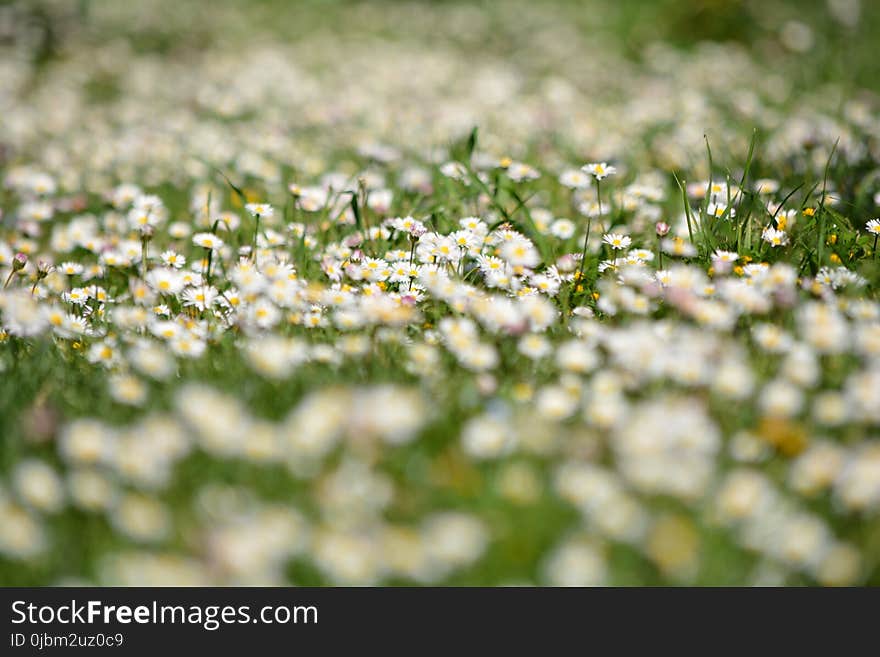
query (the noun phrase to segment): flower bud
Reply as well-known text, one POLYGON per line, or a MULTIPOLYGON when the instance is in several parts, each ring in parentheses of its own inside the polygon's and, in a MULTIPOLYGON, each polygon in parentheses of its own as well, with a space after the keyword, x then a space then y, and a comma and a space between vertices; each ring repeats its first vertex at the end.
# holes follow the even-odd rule
POLYGON ((37 264, 36 275, 38 281, 44 279, 54 268, 52 264, 44 260, 40 260, 37 264))
POLYGON ((356 232, 346 237, 343 241, 343 245, 349 248, 353 249, 363 243, 363 237, 360 232, 356 232))
POLYGON ((577 267, 577 257, 572 254, 566 254, 558 258, 556 263, 557 269, 563 272, 571 272, 577 267))
POLYGON ((17 272, 21 270, 26 266, 28 258, 26 254, 19 252, 14 257, 12 263, 12 267, 13 271, 17 272))
POLYGON ((667 223, 663 222, 658 222, 655 227, 656 233, 659 237, 663 237, 667 235, 670 231, 670 227, 667 223))

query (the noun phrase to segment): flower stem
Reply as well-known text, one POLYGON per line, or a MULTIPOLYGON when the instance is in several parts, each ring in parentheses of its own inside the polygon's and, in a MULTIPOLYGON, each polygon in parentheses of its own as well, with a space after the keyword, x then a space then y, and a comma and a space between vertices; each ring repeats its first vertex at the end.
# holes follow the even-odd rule
POLYGON ((211 273, 213 250, 211 249, 206 249, 207 253, 206 281, 209 286, 211 283, 211 273))
POLYGON ((252 243, 252 251, 251 255, 254 262, 256 262, 257 243, 257 239, 259 231, 260 219, 261 218, 259 214, 255 214, 255 224, 252 243))
POLYGON ((585 237, 580 266, 577 277, 575 280, 574 291, 577 292, 577 285, 583 281, 584 270, 587 254, 588 242, 590 234, 592 217, 588 217, 585 237))
POLYGON ((408 276, 409 274, 408 290, 412 290, 412 275, 411 275, 416 247, 417 241, 411 234, 410 238, 411 242, 411 249, 409 263, 409 269, 408 276))

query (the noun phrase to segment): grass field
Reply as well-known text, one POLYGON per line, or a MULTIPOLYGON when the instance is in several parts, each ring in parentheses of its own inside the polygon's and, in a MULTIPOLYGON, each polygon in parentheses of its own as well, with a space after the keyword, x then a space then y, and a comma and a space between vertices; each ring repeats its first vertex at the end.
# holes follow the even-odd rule
POLYGON ((0 6, 0 585, 227 585, 875 585, 880 583, 880 74, 880 10, 867 0, 708 0, 503 2, 37 1, 0 6))

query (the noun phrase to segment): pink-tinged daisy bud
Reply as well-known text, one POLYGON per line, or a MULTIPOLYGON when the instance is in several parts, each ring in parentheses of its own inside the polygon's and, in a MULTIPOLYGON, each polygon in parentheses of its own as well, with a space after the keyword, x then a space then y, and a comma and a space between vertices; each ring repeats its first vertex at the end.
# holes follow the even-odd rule
POLYGON ((663 222, 658 222, 655 227, 656 233, 659 237, 663 237, 667 235, 670 231, 670 227, 667 223, 663 222))
POLYGON ((577 258, 571 254, 565 254, 558 259, 556 263, 557 267, 560 271, 567 272, 575 270, 577 258))
POLYGON ((651 298, 656 298, 662 295, 664 291, 662 286, 657 280, 652 280, 642 285, 640 289, 642 293, 651 298))
POLYGON ((427 232, 427 228, 421 224, 415 224, 410 227, 409 232, 412 237, 419 238, 427 232))
POLYGON ((39 444, 48 442, 55 436, 60 420, 58 411, 55 408, 44 401, 36 401, 30 409, 24 412, 21 422, 26 429, 25 434, 27 442, 39 444))
POLYGON ((77 194, 70 199, 69 210, 67 211, 76 212, 85 210, 88 206, 88 197, 84 194, 77 194))
POLYGON ((4 283, 4 289, 8 286, 15 275, 23 270, 27 262, 27 258, 26 254, 19 252, 12 258, 12 267, 10 272, 4 283))
POLYGON ((490 395, 495 393, 498 387, 496 378, 490 374, 485 373, 476 378, 477 386, 481 394, 485 396, 490 395))
POLYGON ((363 241, 363 237, 359 232, 348 236, 343 240, 343 245, 349 248, 353 248, 359 246, 363 241))
POLYGON ((349 259, 352 262, 360 262, 364 257, 363 251, 359 249, 354 249, 349 259))
POLYGON ((526 320, 519 320, 505 327, 507 331, 508 335, 516 336, 521 335, 527 331, 529 325, 526 320))
POLYGON ((773 291, 773 297, 777 305, 781 307, 793 307, 797 301, 796 289, 793 287, 783 286, 773 291))

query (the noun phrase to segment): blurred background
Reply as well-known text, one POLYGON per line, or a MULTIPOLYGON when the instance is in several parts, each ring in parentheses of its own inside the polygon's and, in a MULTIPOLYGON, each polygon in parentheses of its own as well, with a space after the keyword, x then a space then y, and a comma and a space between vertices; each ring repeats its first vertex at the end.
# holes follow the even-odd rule
POLYGON ((199 174, 199 159, 269 172, 261 151, 317 172, 341 151, 384 143, 419 152, 461 138, 479 124, 484 148, 516 157, 541 155, 551 167, 561 158, 613 158, 668 167, 699 167, 708 133, 722 156, 743 157, 754 129, 771 136, 769 147, 777 154, 816 143, 815 163, 827 157, 828 142, 841 135, 844 151, 856 149, 845 126, 831 124, 843 113, 863 122, 880 83, 880 65, 872 37, 880 32, 879 3, 856 0, 604 0, 521 2, 356 2, 253 0, 115 2, 111 0, 34 0, 0 4, 0 157, 22 161, 52 142, 51 158, 60 164, 88 156, 91 182, 71 178, 70 183, 100 188, 101 169, 121 164, 115 175, 156 175, 156 164, 184 161, 188 173, 199 174), (233 142, 250 136, 255 153, 234 153, 233 142))
POLYGON ((804 57, 804 75, 811 79, 850 80, 862 86, 876 86, 880 66, 869 47, 879 28, 877 2, 854 0, 552 0, 537 2, 442 1, 426 2, 376 0, 371 2, 336 0, 196 0, 185 3, 163 0, 122 3, 111 0, 6 0, 0 4, 0 36, 3 46, 38 65, 63 57, 84 43, 178 56, 246 43, 255 48, 273 41, 287 44, 342 39, 338 46, 354 42, 413 43, 428 47, 457 48, 475 55, 490 53, 522 64, 534 58, 532 64, 550 66, 566 55, 591 56, 582 46, 613 50, 638 63, 650 59, 651 45, 660 42, 691 50, 704 41, 734 43, 745 47, 769 63, 785 65, 804 57))

